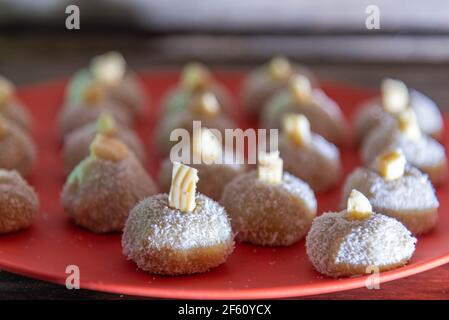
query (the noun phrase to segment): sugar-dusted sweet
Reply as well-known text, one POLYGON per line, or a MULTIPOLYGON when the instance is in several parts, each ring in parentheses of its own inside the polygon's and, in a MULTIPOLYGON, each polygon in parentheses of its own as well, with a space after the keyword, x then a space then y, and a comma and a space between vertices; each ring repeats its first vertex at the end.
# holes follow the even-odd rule
POLYGON ((25 175, 29 174, 35 162, 36 154, 36 148, 34 142, 27 132, 13 122, 8 120, 1 115, 0 116, 0 168, 12 170, 17 170, 20 174, 25 175))
POLYGON ((170 116, 178 112, 181 112, 189 108, 192 103, 192 100, 199 95, 206 92, 212 93, 218 101, 222 109, 222 111, 228 115, 232 115, 234 111, 232 107, 233 102, 230 94, 227 89, 218 82, 213 76, 212 72, 204 64, 196 62, 192 62, 185 65, 181 73, 179 83, 173 88, 169 90, 165 97, 163 97, 161 105, 161 112, 163 116, 170 116))
POLYGON ((249 73, 242 87, 241 96, 246 113, 251 116, 259 116, 262 112, 264 106, 273 96, 281 90, 288 88, 290 78, 296 75, 302 75, 308 78, 314 87, 318 87, 318 82, 312 72, 306 67, 289 61, 286 57, 277 56, 272 58, 269 62, 257 68, 249 73))
POLYGON ((64 186, 61 196, 61 202, 65 211, 74 221, 77 225, 98 233, 117 232, 122 231, 130 210, 140 201, 146 197, 156 193, 157 189, 152 179, 146 172, 133 153, 119 140, 99 133, 90 145, 90 155, 77 165, 68 178, 64 186))
POLYGON ((147 100, 147 95, 144 91, 136 74, 128 69, 125 59, 120 53, 113 51, 94 57, 91 61, 89 66, 79 71, 73 76, 68 85, 66 91, 66 99, 67 103, 77 105, 82 104, 86 91, 90 87, 94 84, 101 86, 105 93, 107 99, 119 107, 132 118, 140 116, 145 112, 144 107, 147 100))
POLYGON ((325 275, 333 277, 347 277, 357 275, 370 274, 374 271, 380 272, 396 268, 405 265, 411 258, 415 250, 416 239, 402 223, 395 219, 382 214, 373 212, 369 201, 360 191, 352 190, 349 195, 346 209, 339 212, 327 212, 314 219, 312 226, 306 238, 306 251, 310 261, 316 270, 325 275))
POLYGON ((168 154, 177 141, 170 141, 170 135, 177 129, 184 129, 189 133, 190 137, 193 135, 194 121, 195 121, 202 127, 218 130, 222 137, 222 142, 224 142, 225 132, 226 129, 232 129, 236 128, 236 124, 233 119, 223 112, 222 106, 213 92, 204 92, 195 95, 187 109, 163 117, 156 129, 156 145, 160 154, 164 155, 168 154))
POLYGON ((340 153, 337 147, 318 134, 311 132, 309 120, 303 115, 299 114, 286 114, 284 117, 283 129, 279 141, 279 148, 280 154, 284 162, 284 169, 288 172, 299 178, 309 184, 315 192, 325 192, 337 184, 341 177, 342 173, 342 167, 340 157, 340 153))
POLYGON ((39 200, 34 190, 22 177, 17 171, 0 169, 0 234, 14 232, 29 227, 33 222, 39 210, 39 200))
POLYGON ((381 126, 391 126, 394 122, 394 116, 409 107, 414 110, 417 117, 418 125, 422 132, 437 139, 441 138, 444 128, 443 119, 440 111, 436 103, 427 96, 416 90, 408 88, 402 81, 393 79, 383 79, 381 86, 381 95, 365 102, 361 105, 355 117, 354 123, 356 143, 361 143, 368 135, 373 130, 381 126))
POLYGON ((134 261, 140 269, 151 273, 165 275, 181 275, 205 272, 224 263, 232 252, 234 248, 234 238, 229 219, 224 208, 219 204, 206 196, 196 192, 196 184, 198 180, 197 170, 176 162, 173 167, 172 184, 169 194, 164 193, 148 197, 133 208, 126 223, 122 239, 123 254, 130 260, 134 261))
POLYGON ((352 189, 356 189, 366 195, 376 212, 390 216, 400 221, 413 233, 417 235, 425 233, 431 230, 437 224, 439 203, 434 189, 427 175, 422 173, 418 169, 406 164, 406 160, 400 149, 385 152, 377 157, 377 159, 368 167, 361 167, 357 168, 348 176, 343 189, 342 201, 345 202, 349 195, 352 189))
POLYGON ((118 124, 110 113, 104 112, 99 117, 96 122, 89 123, 71 132, 64 137, 62 153, 66 172, 72 171, 74 167, 89 155, 89 146, 97 134, 102 134, 111 137, 115 137, 121 140, 136 156, 139 161, 144 164, 146 158, 143 143, 134 131, 125 126, 118 124))
POLYGON ((305 76, 299 75, 290 79, 289 86, 272 97, 265 105, 261 118, 261 124, 263 128, 278 129, 282 129, 282 120, 285 114, 294 113, 299 113, 305 115, 310 122, 312 131, 322 136, 327 140, 338 145, 344 144, 347 136, 347 124, 338 104, 328 96, 321 89, 313 87, 309 79, 305 76))
POLYGON ((15 91, 15 87, 13 83, 4 77, 0 76, 0 115, 9 120, 13 122, 24 130, 29 131, 32 125, 32 119, 30 114, 21 101, 17 97, 15 91))
POLYGON ((366 138, 361 149, 361 155, 365 164, 370 164, 380 153, 397 149, 401 149, 408 163, 429 175, 430 179, 433 184, 441 184, 447 177, 447 161, 444 147, 434 139, 424 134, 420 129, 417 123, 416 115, 412 109, 408 108, 395 116, 395 122, 392 126, 378 128, 369 134, 366 138))
POLYGON ((83 90, 83 98, 76 102, 68 101, 62 108, 59 113, 57 123, 60 136, 63 137, 73 131, 82 127, 87 124, 97 121, 98 117, 103 113, 108 113, 112 115, 117 122, 121 125, 130 127, 133 123, 133 117, 115 102, 108 98, 106 92, 102 86, 92 82, 90 85, 83 90))
POLYGON ((225 186, 220 202, 226 209, 231 221, 237 240, 263 246, 288 246, 300 240, 307 234, 317 209, 317 204, 315 196, 309 185, 298 178, 282 170, 282 161, 277 152, 266 154, 260 154, 257 171, 252 171, 237 177, 225 186))

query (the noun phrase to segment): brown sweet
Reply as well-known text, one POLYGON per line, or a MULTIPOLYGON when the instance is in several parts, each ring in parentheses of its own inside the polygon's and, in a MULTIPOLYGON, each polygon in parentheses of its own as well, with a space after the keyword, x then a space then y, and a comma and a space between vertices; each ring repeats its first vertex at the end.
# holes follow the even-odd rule
POLYGON ((181 275, 205 272, 225 262, 234 249, 234 235, 231 229, 230 222, 225 210, 216 202, 201 194, 197 195, 195 209, 191 212, 182 212, 169 206, 169 198, 167 194, 160 194, 146 198, 132 209, 125 226, 122 238, 123 253, 129 260, 133 260, 140 269, 151 273, 165 275, 181 275))
POLYGON ((400 267, 408 263, 415 250, 416 240, 402 223, 393 218, 374 212, 362 219, 348 219, 348 212, 344 210, 340 212, 326 212, 315 219, 306 238, 306 250, 310 261, 316 270, 322 274, 333 277, 345 277, 370 274, 376 269, 381 272, 400 267))
POLYGON ((374 170, 373 165, 369 168, 357 168, 348 176, 343 188, 342 201, 344 204, 349 195, 350 190, 355 189, 359 190, 366 195, 373 207, 374 211, 387 215, 396 219, 403 223, 410 231, 416 235, 420 235, 429 231, 437 225, 439 203, 434 189, 428 177, 417 169, 407 165, 403 175, 393 180, 387 180, 381 174, 374 170))
POLYGON ((163 115, 171 115, 175 113, 184 111, 189 108, 195 96, 207 92, 213 93, 216 97, 224 113, 231 115, 235 112, 232 106, 232 99, 227 89, 225 88, 214 79, 212 74, 206 66, 200 63, 193 62, 186 65, 182 70, 180 80, 178 85, 172 89, 168 91, 167 95, 162 99, 161 108, 163 115))
POLYGON ((122 230, 131 208, 146 197, 156 193, 157 189, 153 181, 138 161, 133 153, 129 151, 125 145, 118 140, 100 135, 94 141, 91 146, 91 155, 81 162, 72 172, 68 178, 61 195, 61 201, 65 211, 78 225, 97 233, 113 232, 122 230))
POLYGON ((32 123, 30 114, 21 102, 17 98, 15 94, 15 90, 14 86, 10 81, 0 75, 0 115, 16 124, 26 131, 30 130, 32 123))
POLYGON ((318 82, 312 72, 307 67, 289 62, 285 57, 274 57, 267 63, 251 72, 250 72, 243 85, 241 94, 244 107, 248 115, 253 116, 259 116, 262 112, 264 106, 276 93, 288 87, 291 76, 296 75, 303 75, 310 79, 310 81, 314 87, 318 87, 318 82))
POLYGON ((68 134, 64 138, 64 143, 62 152, 66 171, 69 172, 80 162, 89 155, 89 146, 97 133, 102 133, 106 135, 118 138, 133 152, 141 163, 145 163, 145 153, 143 144, 135 132, 127 127, 119 124, 116 124, 114 118, 108 114, 102 114, 96 123, 90 123, 68 134), (112 118, 113 123, 110 123, 112 118), (101 123, 102 121, 107 123, 101 123))
POLYGON ((17 171, 13 170, 12 171, 0 169, 0 233, 7 233, 17 231, 28 227, 32 224, 34 219, 38 212, 39 204, 38 198, 32 187, 23 179, 17 171))
POLYGON ((12 170, 16 170, 23 175, 27 175, 30 171, 35 161, 35 154, 36 152, 34 143, 29 135, 14 123, 7 120, 0 115, 0 168, 12 170))
POLYGON ((316 214, 317 204, 313 191, 306 183, 284 171, 282 182, 278 184, 271 184, 260 180, 255 170, 246 174, 238 176, 225 187, 220 203, 225 207, 231 221, 237 240, 263 246, 288 246, 298 241, 306 235, 316 214))
MULTIPOLYGON (((280 129, 282 125, 282 119, 287 114, 303 114, 310 122, 312 131, 322 136, 327 140, 337 145, 341 145, 346 143, 347 133, 347 124, 343 114, 338 104, 324 93, 322 90, 311 88, 310 99, 306 100, 296 99, 294 92, 294 84, 291 89, 286 89, 277 93, 265 106, 261 118, 261 123, 264 128, 275 129, 280 129)), ((291 83, 297 82, 292 80, 291 83)))
POLYGON ((193 134, 193 121, 201 121, 201 127, 219 130, 223 138, 225 135, 225 129, 231 129, 236 128, 235 122, 225 114, 222 111, 221 106, 218 101, 215 96, 210 92, 204 92, 197 95, 192 101, 188 109, 174 113, 161 119, 160 123, 156 130, 156 144, 158 149, 161 154, 165 155, 169 153, 172 146, 176 144, 176 142, 170 141, 170 135, 173 130, 178 129, 184 129, 188 131, 191 137, 193 134), (213 95, 215 98, 210 100, 215 102, 206 102, 209 104, 205 104, 203 97, 209 95, 213 95), (213 103, 214 107, 206 106, 213 103))
POLYGON ((342 168, 339 151, 337 147, 320 136, 316 134, 312 133, 310 142, 306 145, 302 146, 298 146, 285 135, 281 135, 279 143, 279 149, 281 156, 284 161, 284 170, 303 180, 310 185, 315 192, 324 192, 337 184, 341 178, 342 172, 342 168))
POLYGON ((95 97, 95 94, 91 94, 94 95, 87 99, 91 101, 96 101, 93 103, 85 103, 82 105, 73 105, 71 104, 64 106, 59 115, 58 120, 58 124, 59 132, 62 137, 87 124, 97 121, 98 117, 103 113, 110 113, 120 125, 131 127, 133 123, 131 116, 115 103, 107 100, 97 100, 98 97, 95 97))

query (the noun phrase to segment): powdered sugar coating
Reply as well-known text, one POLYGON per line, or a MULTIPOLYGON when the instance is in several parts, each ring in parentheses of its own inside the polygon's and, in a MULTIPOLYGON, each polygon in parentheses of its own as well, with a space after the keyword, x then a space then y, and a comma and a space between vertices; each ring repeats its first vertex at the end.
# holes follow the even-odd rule
MULTIPOLYGON (((443 119, 440 110, 434 101, 427 96, 420 92, 412 89, 410 92, 410 105, 416 115, 419 126, 424 133, 435 137, 439 137, 443 130, 443 119)), ((366 102, 360 107, 355 119, 355 128, 357 140, 360 142, 367 137, 372 130, 381 126, 389 127, 394 126, 395 122, 394 117, 383 110, 379 96, 366 102)))
POLYGON ((317 192, 323 192, 336 184, 339 180, 341 176, 341 169, 340 154, 337 147, 320 136, 316 134, 312 134, 312 138, 309 144, 301 147, 294 144, 285 135, 281 136, 279 144, 280 155, 284 162, 284 170, 287 171, 306 182, 317 192))
POLYGON ((252 171, 236 178, 225 187, 220 203, 225 207, 231 219, 233 229, 237 234, 237 240, 260 245, 281 246, 289 245, 301 239, 307 232, 316 213, 317 203, 314 193, 308 184, 284 171, 282 184, 276 185, 268 184, 258 179, 256 171, 252 171))
POLYGON ((405 264, 411 257, 415 249, 416 240, 405 227, 395 219, 374 212, 369 218, 362 220, 350 220, 345 217, 346 211, 337 213, 333 212, 325 213, 314 220, 311 228, 306 238, 306 248, 310 261, 318 272, 334 277, 348 276, 366 273, 368 267, 376 266, 381 271, 391 269, 405 264))
POLYGON ((411 105, 416 114, 419 126, 424 133, 434 136, 438 136, 442 133, 443 129, 443 118, 441 112, 435 102, 431 98, 424 94, 416 90, 411 90, 410 93, 411 105))
POLYGON ((158 194, 143 200, 132 209, 125 226, 122 241, 123 253, 130 259, 136 262, 139 267, 147 271, 160 274, 187 274, 205 271, 224 262, 233 249, 233 235, 229 219, 224 208, 216 202, 201 194, 197 194, 196 200, 197 206, 193 212, 185 213, 169 207, 167 194, 158 194))
POLYGON ((348 177, 345 184, 343 194, 342 203, 345 203, 348 196, 353 188, 363 193, 370 201, 375 210, 382 213, 384 209, 391 210, 401 210, 405 211, 412 210, 426 210, 438 208, 439 204, 435 191, 427 175, 423 174, 417 169, 407 165, 403 177, 394 180, 388 181, 383 178, 374 169, 360 168, 356 168, 348 177))
POLYGON ((394 117, 389 114, 381 107, 379 98, 376 98, 365 103, 359 108, 357 113, 355 117, 354 124, 355 136, 357 143, 361 143, 372 131, 380 126, 384 126, 388 127, 393 126, 395 122, 394 117))
POLYGON ((307 117, 311 125, 312 131, 322 136, 327 140, 338 145, 343 143, 346 137, 346 121, 342 113, 338 104, 324 93, 321 89, 313 89, 313 100, 307 103, 299 103, 293 100, 289 91, 285 90, 278 93, 269 100, 264 108, 261 123, 266 128, 281 128, 281 122, 284 115, 288 113, 300 113, 307 117))
POLYGON ((372 162, 376 156, 384 152, 395 149, 401 149, 409 163, 414 166, 424 171, 426 168, 439 166, 447 161, 444 147, 432 138, 423 134, 417 141, 409 139, 400 132, 396 126, 387 128, 379 128, 378 130, 374 130, 366 139, 361 151, 363 161, 368 164, 372 162))
POLYGON ((39 200, 34 190, 20 175, 17 171, 13 170, 12 171, 0 169, 0 233, 7 233, 16 231, 30 226, 38 212, 39 204, 39 200))
POLYGON ((134 205, 146 197, 156 193, 157 189, 153 181, 143 168, 134 155, 130 153, 128 157, 116 162, 105 160, 90 156, 81 162, 74 170, 68 178, 61 195, 61 201, 65 212, 79 225, 97 233, 102 233, 118 231, 122 231, 129 212, 134 205))

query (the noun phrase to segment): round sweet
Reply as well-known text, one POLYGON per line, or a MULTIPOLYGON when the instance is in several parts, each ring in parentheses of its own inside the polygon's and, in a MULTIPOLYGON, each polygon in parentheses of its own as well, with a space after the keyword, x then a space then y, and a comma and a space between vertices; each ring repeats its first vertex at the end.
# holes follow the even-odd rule
POLYGON ((333 212, 325 213, 314 220, 311 228, 306 238, 306 248, 307 254, 312 264, 317 271, 325 275, 333 277, 343 277, 371 273, 373 267, 377 267, 379 271, 384 271, 405 265, 410 259, 414 253, 416 240, 402 223, 393 218, 381 214, 373 213, 367 219, 359 220, 346 218, 346 210, 338 213, 333 212))
POLYGON ((312 134, 310 142, 306 145, 301 147, 296 145, 286 136, 282 135, 279 141, 279 147, 280 155, 283 160, 284 170, 289 172, 309 184, 315 192, 324 192, 336 185, 340 179, 342 173, 342 169, 339 151, 337 147, 320 136, 316 134, 312 134))
POLYGON ((155 184, 132 153, 129 153, 124 159, 116 161, 105 160, 91 155, 81 162, 72 172, 68 178, 61 195, 61 202, 66 213, 80 226, 88 229, 96 233, 102 233, 122 231, 130 210, 140 201, 146 197, 155 194, 157 190, 155 184))
MULTIPOLYGON (((162 99, 161 108, 161 112, 163 116, 170 116, 173 114, 187 110, 190 106, 194 97, 200 92, 191 92, 181 86, 178 86, 168 91, 167 95, 162 99)), ((229 116, 233 116, 234 112, 232 107, 233 103, 230 93, 222 86, 215 83, 209 87, 208 87, 206 91, 214 94, 218 101, 223 112, 229 116)))
POLYGON ((94 105, 80 104, 81 105, 71 104, 64 105, 58 117, 58 125, 60 136, 63 137, 73 131, 83 126, 96 121, 102 113, 109 113, 115 118, 117 122, 123 126, 131 127, 133 123, 133 120, 129 113, 123 110, 123 108, 108 100, 105 100, 94 105))
POLYGON ((295 64, 294 63, 290 76, 277 79, 271 76, 268 70, 268 65, 265 65, 254 70, 249 73, 243 84, 241 94, 243 105, 247 114, 250 116, 259 116, 262 112, 264 106, 274 95, 283 89, 288 88, 289 82, 292 75, 305 75, 311 82, 313 87, 318 87, 318 82, 312 72, 307 67, 295 64))
MULTIPOLYGON (((104 85, 104 87, 107 99, 121 107, 122 109, 132 117, 142 115, 144 112, 144 106, 147 99, 146 95, 138 80, 137 76, 133 72, 128 72, 119 83, 104 85)), ((82 69, 75 74, 70 81, 66 90, 66 97, 68 102, 72 104, 81 104, 86 90, 94 81, 94 79, 91 73, 88 69, 82 69)))
POLYGON ((194 114, 187 110, 185 111, 176 113, 162 119, 156 129, 156 145, 160 154, 165 155, 169 154, 171 148, 178 142, 174 141, 170 141, 170 135, 173 130, 178 129, 185 129, 189 133, 191 138, 193 135, 193 121, 201 121, 201 127, 211 129, 216 129, 220 131, 224 143, 225 131, 227 129, 232 129, 237 127, 234 121, 223 114, 211 115, 194 114))
MULTIPOLYGON (((62 152, 65 168, 68 173, 78 164, 89 155, 89 145, 94 139, 97 132, 97 124, 94 122, 85 125, 71 132, 64 137, 64 140, 62 152)), ((136 156, 139 161, 143 164, 145 161, 145 152, 143 144, 135 132, 127 127, 118 124, 114 136, 121 140, 136 156)))
POLYGON ((381 153, 396 149, 401 149, 408 162, 413 166, 428 174, 432 183, 437 184, 441 183, 447 178, 447 162, 444 147, 435 140, 423 134, 418 140, 409 139, 400 132, 396 126, 378 128, 367 136, 361 150, 361 155, 365 164, 370 164, 381 153))
POLYGON ((197 194, 197 205, 193 212, 185 213, 168 206, 168 194, 159 194, 147 198, 133 208, 126 223, 122 239, 123 254, 130 260, 134 261, 140 269, 151 273, 165 275, 179 275, 205 272, 225 262, 234 249, 234 238, 229 220, 224 209, 216 202, 201 194, 197 194))
MULTIPOLYGON (((411 101, 410 105, 416 115, 419 127, 424 133, 433 137, 436 139, 440 139, 444 128, 442 115, 437 105, 427 96, 415 90, 410 90, 410 97, 411 101)), ((395 121, 393 116, 383 110, 379 97, 363 103, 355 117, 355 132, 356 142, 359 143, 363 141, 373 129, 381 126, 390 126, 394 125, 395 121)))
POLYGON ((404 173, 403 177, 394 180, 388 181, 383 178, 374 170, 367 168, 356 168, 348 177, 345 183, 343 191, 342 203, 345 203, 352 189, 356 189, 365 195, 368 199, 373 207, 374 211, 390 216, 399 220, 414 234, 418 235, 429 231, 436 225, 438 218, 438 211, 439 203, 432 185, 427 176, 414 167, 407 166, 404 173))
POLYGON ((284 171, 282 183, 278 185, 269 184, 258 179, 256 171, 253 171, 239 176, 226 185, 220 202, 226 209, 230 218, 237 240, 263 246, 288 246, 298 241, 306 235, 316 214, 317 204, 315 196, 311 188, 305 182, 284 171))
POLYGON ((20 175, 16 170, 11 171, 0 169, 0 233, 7 233, 17 231, 28 227, 33 223, 34 219, 38 212, 39 206, 39 201, 37 196, 33 189, 20 175))
POLYGON ((32 125, 32 120, 31 116, 29 112, 23 104, 17 99, 11 99, 13 100, 4 105, 0 105, 0 115, 6 119, 14 123, 18 126, 24 130, 30 132, 32 125))
POLYGON ((36 152, 35 145, 28 133, 12 122, 8 121, 0 116, 0 168, 12 170, 16 170, 21 174, 25 176, 30 172, 35 162, 36 152))
POLYGON ((375 102, 371 101, 360 106, 355 116, 354 125, 354 135, 355 143, 358 145, 362 144, 364 140, 372 131, 381 126, 389 127, 394 126, 396 121, 393 116, 384 111, 382 107, 379 104, 379 99, 376 99, 375 102))
POLYGON ((344 143, 346 138, 346 121, 337 103, 326 95, 321 89, 313 89, 313 101, 306 104, 299 104, 292 99, 291 94, 288 89, 277 94, 271 99, 265 105, 261 119, 262 127, 272 129, 278 129, 282 127, 281 122, 284 115, 292 113, 297 114, 303 114, 310 122, 312 131, 322 136, 327 140, 335 144, 340 145, 344 143))
MULTIPOLYGON (((222 163, 224 164, 191 164, 190 166, 198 170, 199 181, 197 185, 197 191, 211 198, 216 201, 220 200, 224 187, 232 180, 239 175, 245 172, 245 165, 222 163)), ((159 184, 161 192, 167 192, 170 190, 172 169, 172 162, 167 158, 162 163, 159 178, 159 184)))

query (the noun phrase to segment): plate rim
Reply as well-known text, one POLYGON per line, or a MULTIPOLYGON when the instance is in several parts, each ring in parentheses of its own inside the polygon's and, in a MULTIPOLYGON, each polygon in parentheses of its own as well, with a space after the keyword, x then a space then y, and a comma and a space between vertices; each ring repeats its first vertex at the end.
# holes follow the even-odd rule
MULTIPOLYGON (((142 297, 182 299, 202 299, 206 300, 215 299, 223 300, 230 299, 273 299, 302 297, 351 290, 365 287, 366 281, 371 275, 335 279, 331 277, 327 282, 286 285, 269 287, 226 289, 205 289, 183 288, 171 289, 158 286, 154 287, 149 286, 144 288, 135 286, 108 284, 92 280, 84 281, 81 276, 79 288, 117 294, 123 294, 142 297)), ((379 280, 381 284, 407 277, 433 269, 449 263, 449 247, 447 253, 436 257, 414 263, 392 270, 380 273, 379 280)), ((66 278, 63 274, 59 275, 47 273, 23 266, 19 266, 11 261, 4 261, 0 259, 0 269, 9 272, 39 280, 46 281, 64 286, 66 278)), ((22 86, 17 88, 19 92, 23 90, 34 90, 40 87, 50 87, 67 82, 67 78, 58 78, 22 86)), ((343 88, 372 93, 372 89, 355 84, 333 81, 321 81, 328 86, 343 88)), ((175 70, 147 70, 139 70, 138 75, 144 77, 162 74, 179 74, 175 70)), ((215 69, 216 74, 231 76, 242 76, 243 70, 229 70, 215 69)), ((443 113, 445 117, 445 124, 448 120, 447 113, 443 113)))

